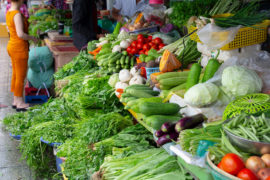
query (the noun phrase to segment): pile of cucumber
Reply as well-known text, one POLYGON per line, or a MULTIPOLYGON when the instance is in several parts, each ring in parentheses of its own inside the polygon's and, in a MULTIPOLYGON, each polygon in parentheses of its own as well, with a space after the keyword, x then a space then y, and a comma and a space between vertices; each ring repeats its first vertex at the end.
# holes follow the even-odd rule
POLYGON ((157 80, 160 85, 160 89, 163 90, 181 90, 185 88, 186 86, 185 84, 188 78, 189 71, 185 71, 181 72, 169 72, 162 74, 161 73, 158 77, 157 75, 157 80))
POLYGON ((124 103, 128 103, 129 101, 134 100, 141 98, 149 98, 160 95, 159 94, 159 92, 155 91, 153 91, 150 87, 146 85, 142 85, 136 84, 137 85, 132 85, 127 87, 122 94, 120 100, 120 102, 124 103))
POLYGON ((121 52, 123 53, 118 52, 110 53, 102 55, 97 58, 98 64, 100 66, 105 69, 107 69, 112 73, 117 73, 122 69, 130 69, 135 65, 136 61, 136 60, 134 56, 132 57, 129 56, 126 51, 121 52))

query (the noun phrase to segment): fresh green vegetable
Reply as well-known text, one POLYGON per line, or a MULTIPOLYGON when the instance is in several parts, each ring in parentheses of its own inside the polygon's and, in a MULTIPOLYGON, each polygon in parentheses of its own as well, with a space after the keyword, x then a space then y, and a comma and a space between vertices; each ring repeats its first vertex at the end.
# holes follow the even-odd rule
POLYGON ((193 86, 199 83, 200 73, 201 75, 201 69, 202 69, 200 64, 200 60, 198 63, 194 63, 191 67, 190 72, 189 72, 187 81, 186 86, 186 90, 190 89, 193 86))
POLYGON ((192 87, 185 93, 184 98, 187 103, 194 106, 201 107, 212 104, 213 103, 216 101, 217 101, 220 91, 218 87, 215 84, 211 83, 200 83, 192 87))
POLYGON ((236 135, 244 138, 250 140, 258 142, 265 142, 269 143, 270 130, 269 125, 270 127, 270 123, 268 117, 267 119, 263 113, 261 116, 256 117, 252 116, 248 117, 247 115, 241 115, 234 118, 226 124, 224 126, 225 129, 232 133, 236 135))
POLYGON ((261 92, 262 86, 262 82, 261 78, 257 75, 257 73, 244 67, 238 66, 231 66, 226 68, 225 68, 222 74, 222 78, 221 79, 222 85, 228 93, 232 94, 233 97, 243 96, 248 94, 261 92))
POLYGON ((128 89, 125 91, 135 97, 140 98, 150 98, 154 96, 148 93, 148 89, 147 91, 145 90, 140 90, 132 89, 128 89))
POLYGON ((160 130, 161 126, 166 122, 175 122, 179 120, 180 120, 181 117, 172 115, 168 116, 169 115, 151 115, 153 116, 148 116, 145 120, 146 123, 151 127, 156 130, 160 130))
POLYGON ((169 78, 180 77, 187 77, 189 73, 189 71, 185 71, 181 72, 168 72, 158 75, 157 78, 158 81, 169 78))
POLYGON ((171 78, 163 79, 159 81, 162 86, 169 86, 174 87, 184 83, 187 81, 187 77, 175 77, 171 78))
POLYGON ((205 69, 204 75, 202 79, 202 82, 205 82, 212 78, 219 68, 221 64, 219 62, 217 59, 218 56, 220 51, 219 51, 216 57, 212 59, 209 60, 207 65, 205 69))
POLYGON ((154 115, 172 115, 178 113, 180 109, 180 106, 178 104, 172 103, 163 103, 147 102, 143 102, 145 103, 141 103, 139 108, 141 113, 147 116, 154 115))

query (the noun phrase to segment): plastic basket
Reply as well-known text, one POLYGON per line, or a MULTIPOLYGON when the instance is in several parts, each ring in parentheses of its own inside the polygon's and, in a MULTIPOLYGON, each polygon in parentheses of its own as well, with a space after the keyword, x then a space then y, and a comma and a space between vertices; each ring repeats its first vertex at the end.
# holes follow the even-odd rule
POLYGON ((62 145, 62 143, 51 143, 43 139, 43 136, 42 138, 41 136, 40 141, 52 147, 56 147, 62 145))
POLYGON ((47 102, 49 98, 48 97, 47 95, 36 95, 38 96, 35 95, 33 96, 25 96, 25 102, 27 103, 31 103, 29 104, 34 103, 43 103, 47 102))
POLYGON ((63 160, 57 156, 56 157, 56 163, 57 171, 58 173, 62 173, 61 165, 63 162, 63 160))
POLYGON ((14 135, 11 133, 9 133, 9 136, 17 140, 21 140, 21 135, 14 135))
MULTIPOLYGON (((266 20, 262 22, 262 23, 254 25, 253 27, 246 27, 240 28, 233 41, 219 49, 224 50, 231 50, 248 46, 261 43, 267 40, 267 29, 270 24, 270 20, 266 20)), ((196 32, 194 32, 191 36, 190 34, 190 39, 195 41, 198 42, 202 43, 199 38, 196 32)), ((193 31, 197 30, 197 27, 191 26, 189 26, 188 29, 188 33, 192 33, 193 31)), ((226 17, 230 15, 231 14, 226 14, 218 16, 226 17)))
POLYGON ((161 72, 160 71, 159 67, 154 67, 156 68, 145 68, 146 70, 147 79, 150 79, 150 75, 157 72, 161 72))

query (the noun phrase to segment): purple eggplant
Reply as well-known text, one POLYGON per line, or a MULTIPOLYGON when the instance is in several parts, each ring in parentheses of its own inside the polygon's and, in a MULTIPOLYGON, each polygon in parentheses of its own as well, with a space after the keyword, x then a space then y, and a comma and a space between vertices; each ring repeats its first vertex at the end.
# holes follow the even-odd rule
POLYGON ((167 123, 164 123, 161 127, 161 131, 165 132, 163 133, 168 133, 172 131, 173 129, 174 131, 175 123, 165 122, 167 123))
POLYGON ((170 135, 164 135, 160 137, 159 137, 157 141, 158 146, 161 146, 167 143, 172 142, 171 137, 170 139, 170 135))
POLYGON ((164 135, 165 133, 163 131, 159 130, 155 132, 155 136, 158 137, 160 137, 164 135))
POLYGON ((178 121, 175 126, 175 131, 179 133, 183 130, 186 129, 190 129, 195 127, 204 122, 206 119, 203 114, 198 114, 193 116, 187 117, 185 117, 178 121))
POLYGON ((179 133, 178 133, 174 131, 173 131, 169 133, 170 139, 171 139, 175 141, 177 141, 178 137, 179 137, 179 133))

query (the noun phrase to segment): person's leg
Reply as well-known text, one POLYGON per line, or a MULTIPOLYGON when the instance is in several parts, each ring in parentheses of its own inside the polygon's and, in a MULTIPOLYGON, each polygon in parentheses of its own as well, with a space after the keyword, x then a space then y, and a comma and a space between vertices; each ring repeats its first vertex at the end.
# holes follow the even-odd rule
MULTIPOLYGON (((14 57, 12 57, 12 52, 11 54, 9 50, 8 49, 8 53, 11 59, 12 67, 12 72, 11 87, 11 91, 13 94, 15 89, 16 75, 16 69, 15 71, 16 67, 15 69, 14 57)), ((13 96, 13 101, 12 106, 15 107, 17 103, 16 100, 15 96, 14 98, 13 96)))
POLYGON ((28 51, 27 53, 17 53, 16 58, 14 58, 15 62, 16 80, 15 84, 14 97, 16 97, 17 103, 17 107, 18 109, 23 108, 28 108, 29 106, 29 104, 26 104, 23 99, 24 81, 26 77, 27 71, 28 51))

